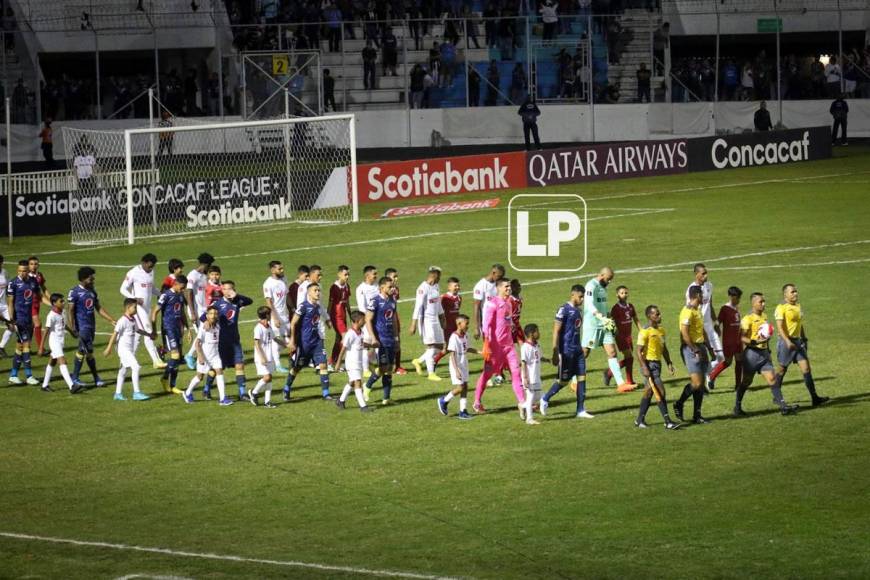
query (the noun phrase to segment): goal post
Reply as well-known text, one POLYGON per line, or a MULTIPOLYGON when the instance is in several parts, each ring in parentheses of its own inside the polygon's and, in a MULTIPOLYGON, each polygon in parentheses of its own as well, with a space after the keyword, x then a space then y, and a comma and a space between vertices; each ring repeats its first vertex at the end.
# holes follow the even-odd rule
POLYGON ((70 196, 80 196, 78 207, 89 206, 85 198, 95 196, 104 201, 99 211, 72 220, 73 244, 133 243, 141 239, 199 233, 269 223, 341 223, 359 220, 354 118, 351 113, 325 116, 142 128, 77 135, 75 129, 64 133, 72 177, 70 196), (93 167, 93 179, 79 179, 80 174, 82 140, 89 144, 93 167))

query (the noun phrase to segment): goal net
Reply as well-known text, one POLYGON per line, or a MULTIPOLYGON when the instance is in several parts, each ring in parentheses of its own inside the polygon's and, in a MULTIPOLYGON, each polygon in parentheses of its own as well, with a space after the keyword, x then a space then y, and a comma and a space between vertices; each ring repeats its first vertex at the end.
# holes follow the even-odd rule
POLYGON ((270 222, 340 223, 358 220, 355 142, 353 115, 330 116, 130 129, 123 131, 88 131, 64 127, 64 140, 71 177, 70 191, 72 238, 73 244, 106 244, 248 226, 270 222))

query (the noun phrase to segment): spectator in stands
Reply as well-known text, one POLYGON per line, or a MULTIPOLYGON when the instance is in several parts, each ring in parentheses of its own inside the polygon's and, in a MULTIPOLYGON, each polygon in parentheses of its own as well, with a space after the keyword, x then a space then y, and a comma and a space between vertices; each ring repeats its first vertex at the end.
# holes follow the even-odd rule
POLYGON ((538 11, 541 15, 543 26, 543 41, 547 43, 555 38, 556 30, 559 20, 557 13, 558 13, 558 7, 554 1, 555 0, 544 0, 544 1, 538 11))
POLYGON ((754 88, 755 84, 753 78, 753 68, 751 63, 747 61, 742 68, 741 81, 741 100, 752 100, 754 93, 754 88))
POLYGON ((651 102, 651 71, 646 68, 646 63, 641 62, 638 71, 636 72, 637 84, 637 103, 643 103, 645 98, 647 103, 651 102))
POLYGON ((410 107, 414 109, 422 109, 423 95, 425 89, 424 82, 426 73, 422 66, 417 62, 412 69, 410 75, 409 85, 410 95, 410 107))
POLYGON ((334 93, 335 85, 335 79, 331 76, 330 69, 323 69, 323 77, 322 81, 323 89, 324 111, 328 111, 331 106, 333 112, 337 111, 334 93))
POLYGON ((846 97, 854 97, 859 78, 858 75, 858 69, 855 60, 849 55, 845 55, 845 66, 843 73, 844 92, 846 97))
POLYGON ((734 100, 739 82, 739 72, 736 64, 732 59, 726 60, 726 62, 722 70, 723 82, 723 94, 724 100, 734 100))
POLYGON ((559 98, 565 98, 573 93, 574 76, 573 65, 573 58, 563 47, 555 56, 558 74, 559 98))
POLYGON ((486 46, 489 48, 495 48, 497 44, 497 20, 499 13, 493 0, 490 0, 487 4, 483 12, 485 33, 486 46))
POLYGON ((841 73, 841 69, 836 56, 830 56, 829 63, 824 68, 825 79, 827 95, 830 97, 840 95, 841 73))
POLYGON ((207 84, 208 114, 212 116, 220 116, 220 81, 216 72, 211 72, 207 84))
POLYGON ((341 48, 342 20, 342 14, 334 2, 331 2, 324 13, 328 34, 328 46, 329 52, 340 52, 341 48))
POLYGON ((462 10, 463 22, 467 39, 466 46, 470 47, 470 43, 473 42, 474 48, 479 49, 480 47, 477 35, 477 24, 473 13, 470 6, 466 4, 464 5, 462 10))
POLYGON ((429 108, 431 105, 431 90, 433 86, 437 86, 430 71, 425 70, 424 81, 424 89, 422 107, 425 108, 429 108))
MULTIPOLYGON (((654 52, 654 62, 656 62, 658 67, 663 67, 665 51, 669 45, 670 26, 669 22, 664 22, 661 27, 658 28, 654 34, 653 42, 654 52)), ((665 74, 664 68, 660 68, 659 73, 661 76, 665 74)))
POLYGON ((754 125, 756 131, 769 131, 772 127, 771 118, 766 106, 766 101, 762 100, 758 109, 754 115, 754 125))
POLYGON ((469 66, 469 107, 475 107, 479 106, 480 88, 480 75, 475 66, 469 66))
POLYGON ((531 150, 530 132, 534 139, 536 148, 540 150, 542 148, 539 137, 539 133, 537 124, 537 120, 541 113, 532 96, 528 95, 519 108, 518 113, 521 117, 523 124, 523 131, 526 150, 531 150))
POLYGON ((459 44, 460 37, 458 31, 456 27, 456 22, 451 19, 447 19, 444 23, 443 36, 444 40, 450 42, 455 46, 459 44))
POLYGON ((197 116, 200 114, 196 104, 197 95, 199 91, 197 80, 197 73, 195 69, 190 69, 188 76, 185 80, 184 84, 185 106, 185 115, 189 117, 197 116))
POLYGON ((490 63, 487 72, 486 81, 487 79, 487 96, 484 103, 485 106, 496 106, 498 103, 498 89, 500 85, 500 74, 496 60, 492 59, 490 63))
POLYGON ((422 16, 421 8, 419 0, 406 0, 405 9, 408 19, 408 26, 410 35, 414 41, 414 50, 418 51, 422 49, 421 24, 420 20, 422 16))
POLYGON ((440 86, 441 55, 438 41, 435 41, 429 52, 429 73, 435 86, 440 86))
POLYGON ((303 21, 305 22, 304 33, 310 45, 313 49, 320 50, 320 24, 322 16, 319 4, 316 0, 310 0, 304 13, 303 21))
POLYGON ((847 120, 849 109, 847 102, 843 98, 841 93, 832 103, 829 110, 833 118, 832 135, 832 144, 837 145, 837 137, 840 127, 842 130, 842 138, 840 142, 841 145, 848 145, 847 136, 847 120))
POLYGON ((364 88, 368 90, 375 89, 375 80, 376 76, 375 72, 377 55, 377 50, 372 46, 373 42, 371 39, 367 39, 365 48, 363 48, 362 52, 364 80, 364 88))
POLYGON ((53 147, 53 138, 51 125, 52 123, 52 118, 46 118, 42 129, 39 136, 41 140, 41 147, 47 170, 51 170, 54 168, 53 147))
POLYGON ((12 97, 12 123, 26 123, 27 90, 23 82, 23 78, 19 78, 17 83, 13 90, 12 97))
POLYGON ((498 22, 498 43, 502 62, 514 60, 514 50, 517 46, 515 25, 515 21, 510 11, 502 10, 502 17, 498 22))
MULTIPOLYGON (((173 153, 174 132, 169 131, 159 132, 158 139, 158 146, 157 157, 167 156, 172 157, 173 153)), ((174 125, 169 111, 163 110, 161 113, 161 119, 157 126, 160 128, 170 128, 174 125)))
POLYGON ((341 13, 341 17, 344 22, 344 37, 348 39, 355 39, 354 24, 354 18, 355 12, 352 0, 338 0, 337 6, 341 13))
POLYGON ((512 70, 510 96, 512 103, 517 103, 523 100, 527 92, 527 88, 528 84, 524 68, 521 62, 517 62, 512 70))
POLYGON ((715 95, 715 85, 716 81, 715 76, 715 71, 710 60, 706 58, 700 68, 699 77, 701 92, 701 99, 706 102, 710 102, 714 101, 715 95))
POLYGON ((383 39, 382 63, 383 69, 383 75, 386 76, 390 73, 395 77, 397 73, 396 69, 397 65, 397 46, 398 42, 396 37, 393 32, 391 27, 387 27, 383 39))
POLYGON ((455 62, 456 60, 456 50, 454 44, 445 39, 439 47, 441 59, 440 84, 441 88, 453 88, 455 62))

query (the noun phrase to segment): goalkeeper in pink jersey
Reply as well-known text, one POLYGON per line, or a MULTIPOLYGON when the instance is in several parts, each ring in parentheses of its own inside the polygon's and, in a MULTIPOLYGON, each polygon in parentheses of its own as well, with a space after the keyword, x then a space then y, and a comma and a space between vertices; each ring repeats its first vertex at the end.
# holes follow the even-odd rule
POLYGON ((476 387, 473 408, 476 413, 484 413, 485 409, 482 404, 481 399, 488 380, 494 375, 498 374, 506 367, 510 368, 512 385, 518 402, 521 406, 525 398, 518 359, 514 347, 512 315, 513 311, 512 304, 509 298, 511 294, 511 288, 509 280, 503 279, 497 283, 497 295, 488 301, 483 308, 483 323, 481 329, 485 341, 484 350, 484 357, 485 363, 483 373, 479 378, 476 387))

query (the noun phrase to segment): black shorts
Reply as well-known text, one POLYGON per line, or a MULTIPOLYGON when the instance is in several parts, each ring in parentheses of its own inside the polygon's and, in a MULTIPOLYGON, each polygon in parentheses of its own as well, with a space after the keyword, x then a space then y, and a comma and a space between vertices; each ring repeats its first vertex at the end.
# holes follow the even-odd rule
POLYGON ((78 352, 85 355, 92 354, 94 350, 93 344, 95 333, 94 329, 85 329, 79 330, 78 343, 78 352))
POLYGON ((378 367, 388 367, 392 366, 395 362, 395 347, 393 346, 386 347, 382 345, 378 347, 377 351, 378 367))
POLYGON ((296 368, 302 368, 307 366, 313 362, 315 366, 319 366, 322 364, 326 364, 326 352, 323 345, 323 341, 319 341, 316 345, 311 345, 307 348, 301 347, 298 348, 294 356, 293 366, 296 368))
POLYGON ((774 368, 772 362, 770 349, 750 348, 745 349, 743 356, 744 373, 754 374, 766 371, 773 372, 774 368))
POLYGON ((560 354, 559 361, 559 380, 564 383, 570 381, 576 376, 585 376, 586 370, 585 358, 582 352, 572 353, 560 354))

